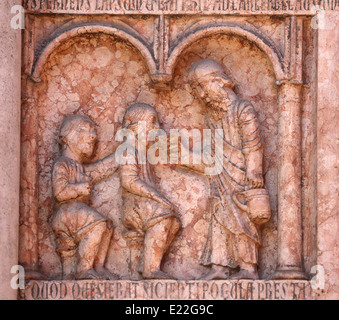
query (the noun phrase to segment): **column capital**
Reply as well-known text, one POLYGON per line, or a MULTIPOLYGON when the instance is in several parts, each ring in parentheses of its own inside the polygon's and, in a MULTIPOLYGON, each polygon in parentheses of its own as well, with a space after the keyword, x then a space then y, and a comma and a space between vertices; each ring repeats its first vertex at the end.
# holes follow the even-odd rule
POLYGON ((296 86, 303 86, 306 84, 303 81, 295 79, 290 79, 284 78, 286 79, 282 79, 278 80, 275 82, 277 86, 287 85, 296 86))

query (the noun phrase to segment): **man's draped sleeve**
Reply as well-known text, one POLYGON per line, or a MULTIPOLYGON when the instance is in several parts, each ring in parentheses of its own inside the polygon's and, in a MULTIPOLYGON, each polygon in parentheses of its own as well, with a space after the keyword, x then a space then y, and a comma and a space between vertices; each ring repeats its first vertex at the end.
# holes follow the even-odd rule
POLYGON ((129 192, 133 194, 151 199, 153 199, 153 195, 157 192, 155 190, 141 179, 140 180, 139 171, 137 165, 133 164, 124 164, 126 165, 121 165, 120 176, 121 184, 124 189, 129 192))
POLYGON ((92 184, 95 184, 109 177, 115 173, 119 167, 119 165, 116 160, 115 155, 115 153, 113 153, 100 160, 90 164, 86 164, 84 167, 86 173, 91 179, 92 184))
POLYGON ((245 100, 241 102, 238 111, 239 127, 240 127, 242 142, 242 150, 245 154, 260 149, 262 146, 262 134, 260 129, 259 124, 258 118, 255 110, 253 106, 250 102, 245 100))

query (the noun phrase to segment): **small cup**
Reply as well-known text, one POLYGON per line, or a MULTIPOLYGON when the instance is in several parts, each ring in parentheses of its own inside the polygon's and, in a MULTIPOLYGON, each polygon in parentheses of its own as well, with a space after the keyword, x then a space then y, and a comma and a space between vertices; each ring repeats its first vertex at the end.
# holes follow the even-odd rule
POLYGON ((271 211, 269 199, 269 195, 266 189, 262 188, 260 189, 252 189, 241 192, 234 193, 232 198, 237 207, 247 213, 250 220, 254 223, 258 225, 264 224, 270 220, 271 215, 271 211), (239 195, 243 195, 247 204, 241 203, 237 197, 239 195))

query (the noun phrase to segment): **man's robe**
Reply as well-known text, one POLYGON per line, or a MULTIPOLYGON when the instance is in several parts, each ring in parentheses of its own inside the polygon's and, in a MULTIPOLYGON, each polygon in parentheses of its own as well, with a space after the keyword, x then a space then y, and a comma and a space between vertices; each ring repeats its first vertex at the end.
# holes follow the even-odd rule
POLYGON ((239 209, 232 199, 233 194, 247 189, 246 164, 246 155, 262 148, 261 142, 262 138, 256 113, 254 107, 249 101, 243 100, 238 100, 228 107, 227 112, 223 113, 221 120, 217 120, 212 113, 207 120, 207 127, 212 130, 212 136, 216 129, 223 129, 223 145, 219 146, 215 144, 216 139, 212 140, 212 157, 218 154, 217 148, 223 147, 223 153, 222 166, 222 172, 216 176, 210 176, 211 196, 211 207, 212 215, 206 244, 201 257, 201 263, 204 265, 216 264, 233 268, 239 265, 240 261, 248 263, 257 264, 257 245, 260 245, 260 240, 257 228, 249 219, 246 212, 239 209))

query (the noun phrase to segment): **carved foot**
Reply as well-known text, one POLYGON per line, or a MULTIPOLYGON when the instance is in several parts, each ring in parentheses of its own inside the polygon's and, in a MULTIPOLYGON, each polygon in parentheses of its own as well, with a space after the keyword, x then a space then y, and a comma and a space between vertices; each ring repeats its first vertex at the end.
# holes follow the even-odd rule
POLYGON ((243 279, 252 280, 258 280, 259 278, 258 273, 255 271, 250 271, 243 269, 242 269, 237 273, 235 274, 230 277, 231 280, 239 280, 243 279))
POLYGON ((94 280, 106 280, 106 278, 98 273, 93 269, 89 269, 79 274, 77 274, 76 279, 79 280, 91 279, 94 280))
POLYGON ((46 280, 48 279, 45 275, 38 271, 30 270, 25 270, 25 280, 46 280))
POLYGON ((136 281, 140 280, 144 279, 143 278, 142 274, 138 272, 138 273, 131 274, 128 278, 130 280, 136 281))
POLYGON ((120 277, 115 274, 111 273, 103 267, 101 268, 99 268, 96 270, 99 275, 100 276, 104 277, 107 280, 118 280, 119 278, 120 277))
POLYGON ((295 279, 302 280, 309 280, 309 279, 306 274, 302 271, 296 270, 276 270, 274 274, 269 277, 268 280, 297 280, 295 279))
POLYGON ((229 277, 229 272, 228 268, 223 267, 219 266, 220 267, 213 267, 208 273, 197 279, 198 280, 207 280, 228 279, 229 277))
POLYGON ((144 272, 143 275, 144 278, 147 279, 167 279, 176 280, 176 278, 158 269, 148 273, 144 272))
POLYGON ((66 274, 65 276, 65 273, 62 277, 63 280, 75 280, 76 278, 74 274, 66 274))

